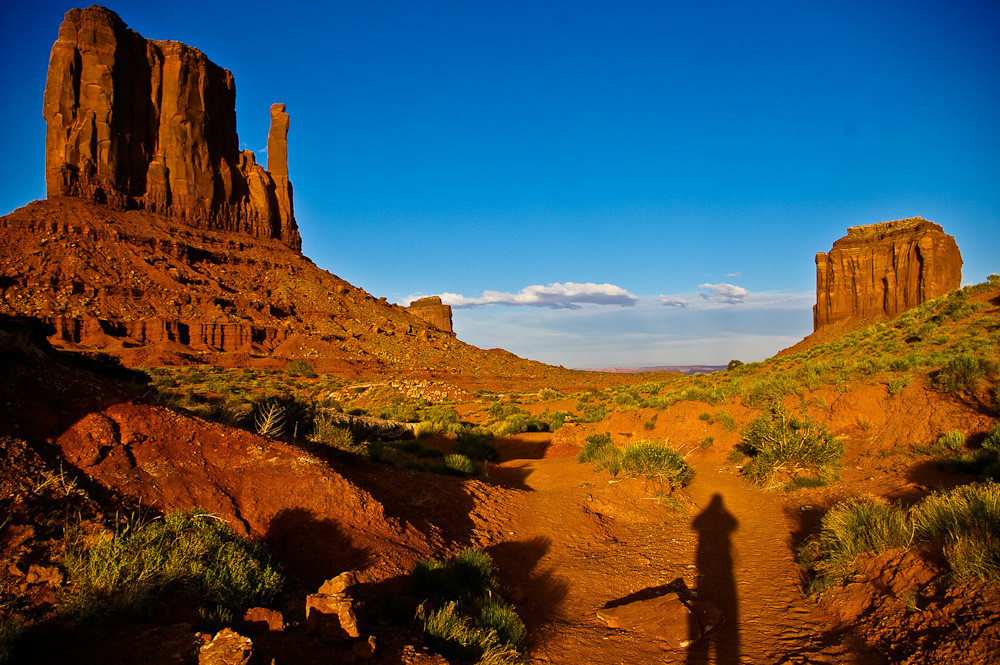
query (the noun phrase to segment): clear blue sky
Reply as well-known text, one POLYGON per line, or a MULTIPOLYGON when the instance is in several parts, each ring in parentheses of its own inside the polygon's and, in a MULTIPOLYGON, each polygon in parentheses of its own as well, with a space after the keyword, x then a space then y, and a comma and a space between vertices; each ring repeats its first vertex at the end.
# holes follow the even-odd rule
MULTIPOLYGON (((187 42, 235 74, 240 141, 264 162, 270 103, 285 102, 292 118, 288 163, 305 253, 320 266, 373 293, 398 303, 418 295, 449 294, 459 338, 482 347, 502 347, 527 357, 572 367, 712 363, 762 359, 810 333, 815 284, 814 258, 851 226, 920 215, 955 235, 965 259, 964 282, 977 282, 1000 269, 1000 8, 998 2, 594 2, 366 1, 221 3, 174 0, 168 3, 121 1, 109 6, 144 37, 187 42)), ((39 0, 0 7, 1 212, 44 196, 42 96, 48 53, 68 4, 39 0)))

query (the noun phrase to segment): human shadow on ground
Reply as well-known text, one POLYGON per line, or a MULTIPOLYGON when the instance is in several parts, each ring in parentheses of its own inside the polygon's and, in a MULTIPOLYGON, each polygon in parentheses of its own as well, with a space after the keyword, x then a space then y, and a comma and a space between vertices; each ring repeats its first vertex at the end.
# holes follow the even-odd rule
POLYGON ((486 549, 495 562, 501 583, 511 588, 517 611, 528 628, 528 634, 525 646, 532 646, 538 634, 537 628, 551 622, 559 617, 562 605, 569 591, 569 581, 551 568, 538 569, 539 563, 551 548, 551 538, 539 536, 520 542, 502 542, 486 549))
POLYGON ((738 597, 736 587, 730 534, 737 529, 738 521, 725 507, 721 494, 716 493, 708 505, 692 522, 692 527, 698 534, 698 543, 695 562, 698 576, 697 594, 699 599, 710 602, 723 613, 723 623, 703 639, 698 639, 701 634, 701 626, 693 612, 689 621, 689 634, 691 641, 685 662, 689 665, 711 662, 717 665, 737 665, 741 662, 738 597), (710 660, 710 652, 715 654, 710 660))
POLYGON ((263 540, 269 552, 304 584, 305 588, 315 590, 322 583, 346 570, 363 569, 368 565, 370 558, 366 552, 351 545, 343 530, 335 520, 318 518, 312 511, 301 508, 290 508, 279 511, 270 521, 263 540))

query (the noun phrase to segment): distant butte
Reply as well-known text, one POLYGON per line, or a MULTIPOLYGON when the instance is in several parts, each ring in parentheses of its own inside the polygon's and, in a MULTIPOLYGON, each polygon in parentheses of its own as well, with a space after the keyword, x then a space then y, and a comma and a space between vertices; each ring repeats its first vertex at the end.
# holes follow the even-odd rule
POLYGON ((817 276, 817 303, 814 309, 814 332, 831 324, 877 317, 892 317, 925 301, 942 295, 960 286, 963 261, 955 239, 944 233, 941 226, 918 217, 849 228, 847 236, 836 241, 829 252, 816 254, 817 276))
POLYGON ((201 51, 177 42, 147 40, 131 29, 110 9, 95 6, 67 11, 51 52, 43 108, 46 125, 46 180, 48 197, 68 195, 126 210, 138 209, 180 219, 199 229, 245 233, 260 239, 275 239, 298 251, 302 244, 293 213, 291 185, 288 178, 286 138, 290 121, 282 103, 271 106, 271 128, 268 138, 268 170, 257 164, 253 152, 240 150, 236 127, 234 79, 232 73, 211 62, 201 51))

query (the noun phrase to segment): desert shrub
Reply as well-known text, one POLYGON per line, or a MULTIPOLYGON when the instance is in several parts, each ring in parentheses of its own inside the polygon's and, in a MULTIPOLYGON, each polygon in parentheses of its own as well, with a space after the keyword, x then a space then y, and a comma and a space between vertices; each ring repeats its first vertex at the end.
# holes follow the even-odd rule
POLYGON ((585 438, 586 443, 577 458, 580 463, 592 462, 595 472, 606 468, 613 476, 620 472, 622 453, 614 444, 609 432, 591 435, 585 438))
POLYGON ((478 428, 464 430, 458 434, 453 450, 457 453, 478 461, 495 460, 499 458, 499 451, 492 440, 492 435, 489 431, 478 428))
POLYGON ((523 623, 508 603, 503 600, 500 587, 496 580, 492 559, 486 553, 467 548, 450 559, 443 561, 428 559, 419 562, 410 575, 414 594, 430 606, 430 610, 424 618, 424 632, 430 644, 455 662, 500 663, 514 663, 518 661, 517 645, 523 640, 526 632, 523 623))
POLYGON ((989 359, 963 354, 948 361, 934 376, 932 382, 937 389, 947 393, 973 393, 987 376, 996 373, 996 363, 989 359))
POLYGON ((420 421, 420 415, 416 404, 404 402, 402 399, 397 397, 388 405, 381 407, 376 412, 379 418, 407 423, 420 421))
POLYGON ((651 418, 643 423, 644 430, 650 431, 654 429, 656 425, 658 414, 654 414, 651 418))
POLYGON ((832 507, 823 518, 819 534, 807 542, 800 554, 800 561, 811 566, 817 576, 832 581, 842 581, 849 573, 857 558, 865 554, 877 554, 891 549, 908 547, 912 542, 913 526, 907 511, 879 497, 864 497, 845 500, 832 507))
POLYGON ((712 414, 707 412, 703 412, 698 415, 699 420, 705 421, 707 423, 712 424, 713 420, 712 414))
POLYGON ((284 583, 283 576, 262 548, 239 537, 220 518, 196 509, 191 511, 178 510, 160 518, 128 527, 115 534, 103 533, 71 539, 64 560, 70 583, 65 599, 66 612, 85 621, 93 621, 147 615, 163 602, 184 601, 202 606, 211 615, 223 618, 237 616, 249 607, 274 602, 284 583))
POLYGON ((910 382, 910 377, 904 377, 902 378, 894 378, 889 380, 887 385, 890 396, 897 396, 910 382))
POLYGON ((923 501, 908 509, 872 497, 849 499, 837 504, 824 516, 819 534, 806 542, 800 552, 800 562, 812 568, 819 582, 814 588, 822 588, 830 583, 842 581, 850 574, 857 558, 866 554, 875 555, 896 548, 927 547, 940 548, 949 564, 953 580, 978 578, 991 584, 1000 584, 1000 485, 993 483, 981 483, 930 494, 923 501))
POLYGON ((285 374, 290 377, 316 378, 317 376, 312 366, 308 362, 301 360, 295 360, 288 363, 285 368, 285 374))
POLYGON ((546 387, 539 390, 538 395, 539 400, 546 401, 553 400, 563 396, 562 394, 556 390, 548 387, 546 387))
POLYGON ((455 475, 475 475, 478 470, 477 463, 465 455, 459 454, 452 454, 444 457, 443 462, 444 469, 446 473, 451 473, 455 475))
POLYGON ((961 449, 965 442, 965 436, 960 430, 952 430, 938 437, 937 442, 941 445, 950 449, 950 450, 957 451, 961 449))
POLYGON ((255 425, 258 433, 265 436, 298 436, 300 432, 304 435, 309 431, 313 418, 313 405, 292 394, 275 394, 256 397, 251 403, 251 419, 255 425))
POLYGON ((621 464, 622 471, 631 476, 643 476, 647 478, 655 478, 670 485, 671 488, 680 487, 687 484, 693 476, 693 470, 676 450, 663 443, 647 441, 640 441, 626 447, 622 453, 621 464))
POLYGON ((808 475, 796 476, 790 479, 786 484, 784 488, 786 492, 793 492, 799 489, 805 489, 823 487, 828 483, 828 480, 818 476, 808 475))
POLYGON ((767 413, 761 414, 741 430, 740 451, 749 458, 742 467, 742 474, 760 484, 769 484, 778 474, 797 475, 803 470, 826 479, 832 478, 840 464, 843 446, 824 426, 806 415, 792 416, 783 406, 772 406, 767 413))
POLYGON ((526 413, 518 413, 506 417, 505 419, 493 425, 492 430, 496 436, 508 436, 524 432, 529 432, 548 431, 549 427, 548 423, 526 413))
POLYGON ((557 411, 550 414, 547 410, 538 417, 547 423, 548 431, 554 431, 562 427, 566 420, 571 415, 566 411, 557 411))
POLYGON ((914 520, 918 537, 923 541, 943 541, 943 550, 954 575, 960 579, 975 577, 994 583, 1000 583, 1000 485, 991 482, 961 486, 949 491, 931 494, 914 508, 914 520))
POLYGON ((769 374, 754 379, 745 390, 741 398, 742 403, 749 408, 761 408, 777 403, 784 396, 792 393, 796 385, 784 374, 769 374))
POLYGON ((362 442, 357 442, 350 428, 340 425, 333 416, 327 413, 321 413, 313 419, 313 431, 309 438, 311 441, 349 452, 363 453, 366 445, 362 442))
POLYGON ((935 459, 939 467, 948 472, 980 475, 987 479, 1000 480, 1000 451, 988 448, 983 448, 977 450, 956 454, 939 456, 935 459))
POLYGON ((714 418, 723 428, 729 431, 736 431, 736 424, 731 414, 727 411, 723 410, 718 410, 715 414, 714 418))
POLYGON ((440 429, 445 429, 448 425, 460 423, 460 419, 458 414, 453 408, 439 405, 424 409, 420 414, 420 418, 421 422, 427 422, 440 427, 440 429))
POLYGON ((526 629, 524 623, 512 608, 506 603, 490 598, 483 602, 480 608, 478 624, 495 632, 500 642, 516 646, 521 643, 526 635, 526 629))
POLYGON ((714 441, 714 436, 708 435, 702 439, 699 443, 699 447, 702 449, 708 449, 713 445, 714 441))
POLYGON ((744 362, 737 359, 731 359, 727 365, 727 370, 734 370, 744 366, 744 362))
POLYGON ((606 418, 608 413, 607 409, 604 405, 599 404, 595 405, 583 405, 581 414, 578 418, 579 422, 589 423, 593 423, 602 421, 606 418))

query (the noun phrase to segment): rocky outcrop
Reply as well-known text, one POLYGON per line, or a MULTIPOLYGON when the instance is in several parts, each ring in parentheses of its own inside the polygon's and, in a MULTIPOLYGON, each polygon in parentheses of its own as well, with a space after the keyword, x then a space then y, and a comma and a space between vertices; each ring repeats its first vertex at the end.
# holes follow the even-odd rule
POLYGON ((67 11, 51 53, 43 106, 46 129, 46 180, 48 197, 70 195, 124 209, 142 209, 181 219, 198 228, 246 233, 259 238, 276 238, 295 250, 302 246, 293 214, 287 164, 288 116, 282 103, 271 107, 272 126, 268 137, 269 171, 256 163, 253 152, 239 150, 235 110, 235 86, 233 76, 197 50, 178 42, 147 40, 132 30, 113 12, 100 6, 67 11))
POLYGON ((962 259, 954 238, 944 233, 941 226, 918 217, 849 228, 847 236, 836 241, 830 252, 817 254, 817 303, 814 309, 814 330, 847 320, 886 316, 891 317, 960 286, 962 259))
POLYGON ((451 306, 442 304, 441 298, 437 296, 432 296, 419 299, 413 302, 406 308, 408 312, 429 323, 441 330, 448 333, 454 334, 452 323, 452 310, 451 306))

